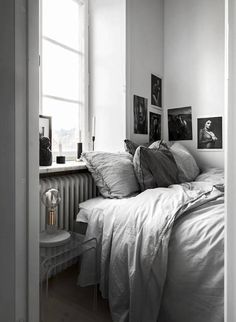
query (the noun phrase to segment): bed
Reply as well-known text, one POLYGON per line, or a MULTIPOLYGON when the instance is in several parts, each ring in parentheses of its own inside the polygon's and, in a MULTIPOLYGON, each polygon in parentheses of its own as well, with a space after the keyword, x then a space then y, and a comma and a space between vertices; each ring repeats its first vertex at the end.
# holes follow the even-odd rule
POLYGON ((194 181, 183 182, 165 187, 149 188, 125 198, 110 198, 98 197, 81 204, 77 220, 87 222, 88 226, 85 238, 96 237, 98 242, 97 257, 88 252, 83 258, 78 283, 82 286, 99 283, 103 297, 108 298, 113 322, 157 322, 215 322, 224 320, 224 184, 223 171, 218 169, 210 169, 196 177, 194 181), (94 267, 94 271, 88 270, 88 267, 94 267))

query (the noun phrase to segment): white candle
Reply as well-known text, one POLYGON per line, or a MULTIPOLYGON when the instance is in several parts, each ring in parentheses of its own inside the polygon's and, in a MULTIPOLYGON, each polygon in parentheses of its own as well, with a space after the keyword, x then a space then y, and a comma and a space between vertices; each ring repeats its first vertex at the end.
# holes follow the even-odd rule
POLYGON ((79 130, 79 134, 78 141, 80 144, 81 140, 81 130, 79 130))
POLYGON ((95 136, 95 127, 96 119, 97 118, 93 117, 92 122, 92 136, 96 137, 95 136))
POLYGON ((59 156, 63 155, 62 154, 62 144, 63 143, 59 142, 59 156))

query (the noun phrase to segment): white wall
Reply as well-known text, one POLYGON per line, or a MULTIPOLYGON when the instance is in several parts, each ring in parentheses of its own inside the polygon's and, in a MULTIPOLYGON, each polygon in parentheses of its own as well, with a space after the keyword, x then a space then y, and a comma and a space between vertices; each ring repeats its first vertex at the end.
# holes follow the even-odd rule
MULTIPOLYGON (((224 167, 224 151, 219 151, 201 152, 197 151, 197 122, 196 118, 203 117, 224 116, 224 0, 164 0, 164 101, 165 109, 170 108, 188 106, 192 106, 193 134, 193 141, 182 141, 193 153, 201 167, 213 166, 224 167)), ((167 114, 165 110, 164 138, 168 140, 167 114)))
POLYGON ((149 141, 149 136, 147 135, 134 134, 133 105, 133 94, 147 98, 149 107, 148 116, 149 118, 149 111, 161 112, 151 108, 151 74, 155 74, 161 77, 163 76, 163 0, 127 0, 127 98, 126 102, 127 106, 127 137, 137 143, 144 143, 149 141))
POLYGON ((236 185, 236 167, 235 165, 236 155, 235 134, 236 112, 235 108, 236 104, 236 28, 236 0, 229 0, 229 69, 228 92, 229 93, 228 100, 228 115, 226 131, 227 137, 227 141, 226 184, 227 193, 226 196, 226 215, 225 252, 226 264, 225 270, 226 274, 225 305, 225 310, 226 314, 225 319, 226 322, 236 321, 236 307, 235 305, 236 293, 236 224, 235 207, 236 185))
POLYGON ((96 132, 95 149, 103 151, 116 151, 123 150, 123 141, 125 137, 126 119, 125 94, 125 58, 126 54, 125 41, 126 37, 125 34, 126 26, 125 17, 126 13, 125 6, 125 0, 92 0, 89 2, 90 18, 90 34, 89 49, 90 55, 89 59, 90 73, 89 107, 90 111, 90 121, 92 116, 96 116, 96 132))

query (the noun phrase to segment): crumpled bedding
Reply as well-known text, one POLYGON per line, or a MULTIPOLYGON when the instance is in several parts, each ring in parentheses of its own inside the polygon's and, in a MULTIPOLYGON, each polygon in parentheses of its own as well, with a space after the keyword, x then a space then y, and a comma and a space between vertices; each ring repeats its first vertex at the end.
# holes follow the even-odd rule
MULTIPOLYGON (((157 322, 178 322, 223 321, 223 192, 216 189, 213 185, 217 184, 219 178, 213 183, 206 174, 200 181, 147 190, 135 197, 127 200, 121 204, 113 203, 103 208, 93 209, 88 219, 88 227, 86 238, 96 237, 98 241, 98 248, 97 265, 93 262, 97 259, 87 252, 83 259, 79 279, 80 285, 99 283, 103 297, 108 297, 113 321, 118 322, 157 322), (92 273, 87 268, 93 266, 97 269, 92 273)), ((209 175, 214 177, 214 171, 209 175)))
POLYGON ((224 208, 223 197, 220 197, 199 207, 187 215, 180 218, 176 222, 173 227, 168 249, 168 265, 161 306, 158 322, 174 322, 183 321, 198 322, 205 321, 224 322, 224 208))

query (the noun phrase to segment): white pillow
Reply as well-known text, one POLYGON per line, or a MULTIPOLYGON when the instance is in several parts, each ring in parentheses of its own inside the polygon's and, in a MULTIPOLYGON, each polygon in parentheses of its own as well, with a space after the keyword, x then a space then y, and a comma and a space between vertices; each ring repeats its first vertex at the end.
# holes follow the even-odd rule
MULTIPOLYGON (((98 208, 103 207, 104 203, 109 199, 105 199, 101 196, 93 198, 92 198, 85 201, 79 204, 79 212, 77 216, 77 221, 88 222, 88 219, 94 208, 98 208)), ((109 200, 111 200, 110 198, 109 200)))
POLYGON ((169 147, 167 143, 163 139, 153 142, 150 146, 149 144, 149 149, 158 149, 162 150, 160 149, 165 149, 169 150, 169 147))
POLYGON ((150 145, 149 146, 150 149, 159 149, 160 147, 160 143, 161 145, 162 140, 157 140, 159 141, 155 141, 150 145))
POLYGON ((176 162, 179 173, 179 179, 181 183, 186 182, 194 181, 197 176, 199 175, 200 171, 194 158, 188 150, 181 144, 177 142, 170 147, 170 150, 173 155, 176 162))
POLYGON ((98 152, 92 151, 94 152, 84 152, 81 156, 83 161, 85 161, 88 169, 91 173, 94 180, 102 196, 106 198, 122 198, 127 197, 139 192, 139 185, 135 175, 132 159, 134 158, 128 153, 120 153, 98 152))

